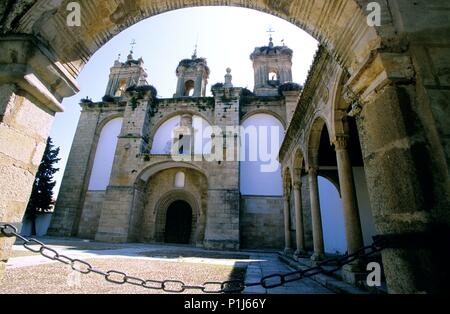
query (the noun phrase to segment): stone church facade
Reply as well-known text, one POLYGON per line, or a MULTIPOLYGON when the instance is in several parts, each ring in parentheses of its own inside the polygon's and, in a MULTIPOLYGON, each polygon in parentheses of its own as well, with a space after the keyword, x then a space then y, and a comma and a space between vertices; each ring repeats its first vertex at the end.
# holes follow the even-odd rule
MULTIPOLYGON (((175 160, 170 148, 174 141, 167 135, 168 145, 164 147, 157 143, 158 132, 168 122, 178 117, 179 121, 175 128, 195 129, 193 121, 200 121, 209 126, 219 127, 225 133, 227 127, 239 126, 250 117, 262 114, 276 118, 285 129, 289 122, 297 104, 301 91, 301 86, 292 82, 291 68, 293 51, 286 46, 275 46, 271 40, 268 46, 256 48, 251 57, 254 66, 255 88, 253 92, 232 85, 231 69, 226 69, 225 82, 212 85, 213 97, 205 97, 210 70, 205 59, 195 56, 181 61, 176 70, 178 81, 174 97, 165 99, 156 97, 156 90, 148 84, 142 58, 136 61, 130 53, 126 62, 116 61, 112 68, 105 96, 101 102, 81 101, 82 112, 64 176, 50 231, 52 235, 77 236, 103 241, 124 242, 169 242, 184 243, 217 249, 262 248, 280 248, 284 247, 283 195, 242 195, 240 187, 240 162, 237 158, 211 161, 194 147, 185 147, 181 157, 191 156, 192 160, 175 160), (106 160, 97 160, 103 146, 102 133, 115 120, 120 127, 117 143, 111 137, 109 146, 116 145, 108 183, 100 187, 96 176, 101 177, 109 169, 97 171, 106 160)), ((224 147, 224 157, 230 148, 224 147)), ((278 179, 281 187, 281 174, 278 179)), ((278 151, 272 153, 277 157, 278 151)))
MULTIPOLYGON (((138 22, 161 13, 183 8, 216 5, 246 7, 280 17, 303 29, 320 42, 324 50, 316 61, 281 147, 280 160, 283 165, 285 246, 288 250, 308 244, 307 227, 301 233, 302 215, 292 213, 311 213, 315 258, 323 251, 319 210, 326 209, 317 203, 316 174, 336 176, 328 173, 328 167, 338 165, 339 183, 345 207, 348 246, 351 251, 361 241, 349 171, 348 156, 355 140, 355 123, 359 139, 370 204, 377 232, 382 238, 394 240, 391 246, 381 252, 389 293, 447 293, 450 274, 445 264, 447 252, 444 244, 450 233, 450 185, 449 70, 450 66, 449 3, 445 0, 415 1, 378 1, 378 23, 374 23, 373 0, 300 0, 294 1, 258 0, 126 1, 122 0, 80 1, 83 23, 77 28, 66 24, 68 10, 58 1, 11 0, 0 5, 0 55, 0 186, 0 221, 19 223, 22 219, 55 113, 63 111, 62 100, 75 94, 80 90, 76 80, 81 70, 95 52, 121 31, 138 22), (336 160, 323 159, 325 148, 332 146, 336 160), (305 201, 304 195, 310 195, 311 201, 305 201), (311 209, 301 206, 310 203, 311 209)), ((71 188, 67 188, 59 225, 68 234, 78 230, 82 209, 87 198, 86 168, 90 160, 93 139, 99 137, 97 121, 115 110, 115 102, 106 102, 103 110, 89 118, 86 111, 85 129, 80 127, 78 141, 85 149, 73 154, 71 171, 81 175, 72 177, 71 188)), ((112 172, 110 189, 104 191, 106 201, 126 209, 122 212, 112 207, 111 216, 99 218, 102 232, 113 234, 120 240, 128 236, 130 205, 136 182, 126 182, 124 178, 137 178, 137 174, 124 173, 141 170, 131 166, 121 172, 112 172), (117 225, 114 230, 107 226, 107 218, 113 218, 126 223, 117 225)), ((0 236, 0 277, 2 277, 15 239, 0 236)), ((130 149, 122 151, 121 160, 137 158, 126 152, 145 141, 133 137, 133 130, 117 140, 130 149)), ((124 101, 121 115, 134 114, 124 101)), ((153 163, 143 159, 135 159, 132 164, 153 163)), ((206 221, 205 238, 212 234, 206 221)), ((140 100, 132 104, 145 107, 140 100)), ((208 187, 216 179, 208 179, 208 187)), ((135 126, 125 124, 130 130, 135 126)))

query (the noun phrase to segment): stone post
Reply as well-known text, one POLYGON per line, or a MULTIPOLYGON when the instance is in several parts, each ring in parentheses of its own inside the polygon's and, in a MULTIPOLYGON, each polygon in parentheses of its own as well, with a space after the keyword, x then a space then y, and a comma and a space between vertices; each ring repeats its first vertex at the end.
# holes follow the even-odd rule
POLYGON ((313 233, 314 253, 311 258, 314 261, 321 261, 324 257, 324 245, 321 214, 319 195, 318 184, 318 167, 312 166, 309 169, 310 198, 311 203, 311 207, 312 225, 313 233))
POLYGON ((296 225, 296 242, 297 246, 295 254, 298 258, 306 253, 305 246, 304 233, 303 212, 301 195, 301 191, 302 183, 300 178, 297 182, 294 182, 293 187, 295 207, 296 225))
MULTIPOLYGON (((70 77, 61 64, 55 62, 56 58, 46 47, 32 36, 18 35, 0 37, 0 102, 0 222, 21 223, 32 189, 32 185, 46 145, 46 141, 56 112, 61 112, 62 108, 60 102, 64 97, 73 95, 79 90, 73 77, 70 77)), ((0 279, 4 274, 5 263, 9 256, 9 252, 15 239, 0 237, 0 279)))

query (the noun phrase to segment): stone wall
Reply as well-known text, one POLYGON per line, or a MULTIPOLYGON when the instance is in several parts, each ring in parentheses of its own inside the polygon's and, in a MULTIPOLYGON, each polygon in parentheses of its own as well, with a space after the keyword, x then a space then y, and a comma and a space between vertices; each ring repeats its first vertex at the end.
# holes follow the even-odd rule
POLYGON ((206 228, 200 225, 200 216, 207 214, 208 210, 204 206, 206 202, 205 198, 207 191, 207 185, 206 178, 199 172, 191 169, 183 168, 172 168, 157 173, 148 180, 146 188, 144 192, 145 202, 144 206, 141 210, 142 214, 135 213, 141 216, 140 229, 138 240, 144 242, 164 242, 164 236, 166 220, 166 212, 171 203, 178 200, 186 201, 191 206, 192 212, 192 231, 190 239, 192 244, 201 243, 204 238, 196 238, 198 230, 206 228), (174 188, 175 177, 178 172, 183 172, 185 175, 185 187, 174 188))
POLYGON ((53 217, 49 231, 50 235, 66 236, 77 235, 81 219, 92 168, 97 147, 97 143, 103 126, 109 121, 114 118, 123 115, 123 105, 117 104, 91 104, 87 103, 82 105, 82 111, 65 170, 53 217))
POLYGON ((240 229, 240 240, 242 249, 282 249, 284 245, 283 206, 283 197, 241 196, 240 229))
POLYGON ((283 125, 286 129, 286 114, 285 97, 281 96, 269 96, 265 97, 259 96, 246 96, 241 99, 240 113, 240 117, 242 121, 251 115, 257 113, 268 113, 276 117, 283 125))
POLYGON ((105 197, 105 191, 87 191, 86 195, 79 227, 78 234, 77 236, 83 238, 94 239, 98 228, 101 212, 102 205, 104 201, 105 197))

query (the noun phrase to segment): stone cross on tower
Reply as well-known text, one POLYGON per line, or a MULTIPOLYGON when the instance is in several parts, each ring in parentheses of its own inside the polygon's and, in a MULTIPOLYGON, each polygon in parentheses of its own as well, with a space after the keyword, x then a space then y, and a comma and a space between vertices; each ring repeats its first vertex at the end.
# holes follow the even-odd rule
POLYGON ((128 60, 132 60, 133 59, 134 47, 137 44, 134 38, 130 44, 131 48, 130 50, 130 54, 128 56, 128 60))
POLYGON ((137 43, 134 38, 130 44, 131 46, 131 50, 129 51, 133 52, 134 48, 134 47, 137 43))
POLYGON ((266 32, 269 33, 270 37, 269 38, 269 47, 273 47, 273 39, 272 34, 276 32, 270 27, 269 26, 269 30, 266 32))

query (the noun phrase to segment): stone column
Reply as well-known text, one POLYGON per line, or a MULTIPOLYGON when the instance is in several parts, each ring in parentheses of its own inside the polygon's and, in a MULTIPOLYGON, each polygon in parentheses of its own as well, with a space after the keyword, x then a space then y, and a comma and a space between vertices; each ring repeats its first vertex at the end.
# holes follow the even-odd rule
POLYGON ((194 92, 193 97, 204 97, 204 95, 202 95, 202 87, 203 75, 200 71, 200 73, 198 73, 195 79, 194 86, 194 92))
POLYGON ((290 232, 290 193, 291 192, 286 189, 285 188, 284 199, 284 212, 283 210, 284 216, 284 223, 285 243, 285 247, 284 251, 288 254, 292 252, 292 246, 290 232))
MULTIPOLYGON (((69 76, 61 64, 54 62, 55 58, 50 51, 32 36, 18 35, 0 36, 0 102, 0 222, 21 223, 32 189, 32 185, 46 145, 46 141, 56 112, 61 112, 62 108, 60 102, 63 98, 74 94, 78 89, 73 77, 69 76)), ((0 279, 1 279, 11 246, 16 239, 0 237, 0 279)))
POLYGON ((312 165, 309 169, 310 198, 311 204, 312 227, 313 231, 314 255, 310 258, 314 261, 321 261, 324 257, 324 245, 321 214, 319 195, 318 184, 318 167, 312 165))
POLYGON ((176 91, 174 95, 174 97, 182 97, 184 94, 184 85, 185 83, 183 77, 183 71, 181 68, 180 70, 177 74, 178 78, 177 84, 176 91))
POLYGON ((359 249, 364 246, 359 213, 357 202, 356 193, 354 185, 353 173, 348 150, 348 138, 345 136, 337 136, 334 142, 336 153, 339 178, 340 189, 343 206, 345 224, 346 230, 347 248, 350 255, 359 249))
POLYGON ((438 148, 425 137, 423 127, 420 123, 421 118, 415 110, 418 105, 414 85, 404 85, 390 84, 378 90, 375 97, 363 105, 362 112, 357 120, 361 141, 370 200, 378 232, 383 236, 394 240, 390 247, 382 251, 383 262, 389 293, 438 293, 449 292, 448 279, 450 275, 446 261, 448 252, 446 248, 450 234, 447 222, 448 208, 445 204, 445 195, 436 194, 438 186, 433 180, 446 179, 446 173, 438 173, 438 164, 433 159, 433 149, 438 148))
POLYGON ((298 182, 294 182, 293 187, 295 207, 296 225, 296 242, 297 246, 295 254, 298 258, 306 253, 305 246, 304 234, 303 211, 302 207, 301 190, 302 184, 300 178, 298 182))

